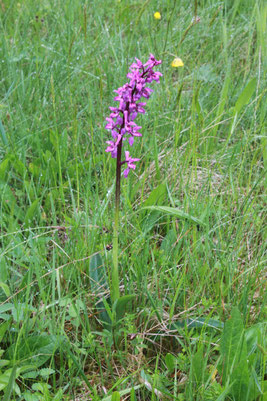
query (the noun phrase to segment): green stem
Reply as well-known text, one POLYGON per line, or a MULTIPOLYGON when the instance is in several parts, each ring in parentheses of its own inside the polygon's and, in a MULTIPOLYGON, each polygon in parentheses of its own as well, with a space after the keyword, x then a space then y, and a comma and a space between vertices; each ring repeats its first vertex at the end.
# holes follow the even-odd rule
POLYGON ((118 261, 118 240, 119 218, 120 194, 121 167, 121 161, 122 141, 118 144, 117 153, 117 158, 116 179, 116 183, 115 206, 114 228, 113 233, 113 257, 112 280, 112 299, 113 303, 118 299, 120 295, 119 290, 119 284, 118 261))

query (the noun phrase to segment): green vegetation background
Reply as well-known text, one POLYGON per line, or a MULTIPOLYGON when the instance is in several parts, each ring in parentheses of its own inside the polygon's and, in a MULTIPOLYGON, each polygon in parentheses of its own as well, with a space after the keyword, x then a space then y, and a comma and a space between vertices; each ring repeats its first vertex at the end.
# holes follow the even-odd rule
MULTIPOLYGON (((264 201, 267 159, 264 125, 266 98, 266 4, 259 0, 142 1, 138 0, 66 0, 22 1, 0 0, 0 357, 0 399, 31 401, 109 399, 147 400, 166 399, 189 400, 263 400, 266 353, 264 339, 264 309, 266 298, 264 275, 266 263, 266 205, 264 201), (125 83, 128 68, 136 56, 145 62, 151 52, 163 61, 160 70, 164 75, 147 105, 147 113, 139 118, 143 136, 133 147, 132 156, 141 158, 136 170, 122 184, 120 247, 119 259, 122 294, 136 294, 124 318, 116 327, 117 349, 114 345, 114 334, 102 324, 89 268, 91 256, 99 251, 105 264, 98 268, 109 277, 112 256, 109 250, 112 238, 115 163, 104 151, 109 135, 104 126, 109 106, 113 104, 113 90, 125 83), (154 205, 176 207, 202 221, 203 225, 155 210, 149 211, 141 208, 154 205), (184 67, 172 68, 171 63, 176 56, 183 60, 184 67), (159 21, 153 17, 155 11, 162 13, 159 21)), ((102 296, 108 297, 108 290, 103 287, 102 296)))

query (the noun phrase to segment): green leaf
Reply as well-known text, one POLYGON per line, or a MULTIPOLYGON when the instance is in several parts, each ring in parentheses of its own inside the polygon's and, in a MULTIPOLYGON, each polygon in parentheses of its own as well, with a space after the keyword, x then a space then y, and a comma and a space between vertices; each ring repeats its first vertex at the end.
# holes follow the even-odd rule
POLYGON ((7 284, 6 284, 2 282, 0 282, 0 289, 1 287, 4 292, 7 298, 8 297, 10 296, 10 290, 7 284))
POLYGON ((70 317, 75 318, 79 315, 79 310, 77 310, 77 309, 72 303, 69 308, 68 312, 70 316, 70 317))
POLYGON ((31 205, 28 209, 25 216, 25 227, 28 228, 32 222, 34 217, 35 217, 36 213, 38 209, 39 203, 39 199, 37 199, 33 201, 31 205))
POLYGON ((265 380, 261 382, 261 386, 264 398, 263 401, 267 400, 267 380, 265 380))
POLYGON ((157 305, 156 305, 154 300, 151 295, 149 291, 147 289, 146 293, 148 297, 148 298, 150 301, 153 308, 153 313, 154 311, 160 323, 161 321, 162 323, 162 318, 159 313, 157 305))
POLYGON ((265 329, 266 331, 265 324, 263 323, 258 323, 245 330, 245 338, 247 343, 247 347, 248 355, 249 355, 256 352, 260 344, 264 344, 265 334, 265 329))
POLYGON ((0 132, 3 144, 6 146, 8 145, 8 141, 6 135, 4 127, 0 118, 0 132))
POLYGON ((136 298, 136 295, 132 294, 128 294, 130 295, 126 295, 122 296, 118 299, 116 301, 114 305, 114 306, 116 313, 116 319, 117 321, 121 319, 124 316, 127 304, 135 298, 136 298))
POLYGON ((11 303, 5 303, 1 305, 0 306, 0 313, 4 313, 5 312, 13 309, 14 305, 11 303))
POLYGON ((30 311, 32 312, 36 312, 36 309, 31 305, 30 305, 23 303, 22 303, 19 302, 12 306, 12 313, 13 319, 17 322, 24 321, 25 317, 30 311))
POLYGON ((118 391, 114 391, 116 392, 113 392, 111 397, 111 401, 120 401, 121 397, 120 398, 120 393, 118 391))
POLYGON ((103 298, 103 292, 107 291, 108 285, 104 264, 102 260, 101 256, 98 252, 97 254, 93 255, 90 260, 89 271, 90 282, 91 290, 93 294, 97 299, 96 304, 96 309, 98 310, 100 319, 103 323, 109 326, 111 322, 105 307, 102 300, 103 298))
POLYGON ((47 335, 36 335, 23 338, 20 340, 19 344, 13 344, 7 349, 6 353, 7 359, 12 359, 16 358, 16 361, 19 362, 20 366, 26 364, 33 363, 37 368, 41 366, 51 358, 64 341, 64 337, 59 336, 47 335), (14 356, 15 348, 18 350, 14 356))
POLYGON ((225 323, 224 331, 223 331, 220 350, 223 357, 223 384, 226 384, 228 378, 232 370, 235 357, 236 350, 239 346, 241 338, 243 331, 243 323, 241 315, 238 309, 234 308, 231 315, 230 319, 225 323))
POLYGON ((63 390, 61 389, 60 388, 53 398, 53 401, 61 401, 63 397, 63 390))
POLYGON ((113 322, 114 320, 113 312, 112 311, 110 305, 104 297, 103 297, 101 302, 102 302, 105 308, 105 310, 110 320, 110 322, 113 322))
POLYGON ((238 309, 239 308, 234 308, 232 312, 231 317, 225 324, 222 336, 220 350, 223 362, 222 380, 222 384, 226 385, 230 382, 232 383, 231 394, 238 400, 246 400, 248 393, 249 376, 247 358, 247 345, 244 336, 244 330, 242 317, 238 309))
POLYGON ((4 372, 4 373, 0 375, 0 391, 1 391, 6 388, 9 382, 9 380, 11 373, 12 369, 9 369, 4 372))
POLYGON ((75 365, 78 370, 78 375, 81 375, 88 387, 93 393, 94 391, 94 390, 92 386, 84 372, 81 366, 80 360, 79 362, 78 362, 74 355, 70 350, 69 343, 67 346, 68 355, 71 359, 75 365))
POLYGON ((63 391, 61 387, 55 395, 54 394, 53 401, 61 401, 63 397, 63 391))
POLYGON ((21 375, 24 379, 35 379, 38 375, 39 377, 39 371, 37 370, 33 371, 30 371, 25 373, 21 375))
POLYGON ((34 393, 34 394, 27 391, 28 392, 24 392, 23 395, 25 399, 25 401, 40 401, 42 396, 43 399, 43 396, 38 392, 39 393, 34 393))
POLYGON ((150 206, 156 205, 156 204, 160 205, 161 204, 165 201, 165 197, 167 193, 167 190, 166 183, 163 183, 159 185, 159 186, 152 190, 149 196, 144 202, 142 206, 144 208, 150 206))
POLYGON ((174 245, 177 239, 177 235, 176 230, 172 229, 170 229, 167 233, 163 240, 161 244, 160 249, 164 251, 165 254, 170 255, 171 251, 175 248, 174 245))
POLYGON ((67 297, 68 298, 61 298, 59 302, 59 306, 64 307, 65 307, 70 304, 71 304, 72 301, 71 298, 67 297))
POLYGON ((18 155, 14 153, 9 155, 9 159, 12 166, 17 173, 18 174, 21 176, 23 176, 27 170, 27 169, 23 162, 20 160, 18 155))
POLYGON ((148 206, 143 208, 144 209, 148 209, 152 211, 157 211, 165 214, 169 214, 173 216, 191 221, 199 225, 206 225, 202 221, 180 210, 176 208, 165 206, 148 206))
POLYGON ((157 221, 159 217, 159 212, 154 211, 150 211, 150 213, 148 213, 146 208, 150 206, 161 205, 166 201, 167 192, 167 188, 166 183, 162 183, 154 189, 152 191, 147 199, 143 202, 142 206, 142 222, 141 227, 142 225, 142 231, 145 232, 149 231, 153 228, 157 221))
MULTIPOLYGON (((10 382, 11 379, 12 381, 12 375, 14 372, 14 366, 13 368, 7 369, 4 373, 0 375, 0 391, 1 391, 6 388, 7 388, 10 382)), ((14 381, 13 383, 13 388, 16 392, 18 395, 20 391, 16 383, 14 381)), ((15 374, 15 378, 18 377, 19 373, 17 368, 16 370, 15 374)))
POLYGON ((203 326, 212 328, 217 329, 222 329, 224 326, 225 325, 221 322, 215 319, 203 318, 188 318, 184 324, 186 324, 188 328, 202 328, 203 326))
POLYGON ((130 401, 136 401, 135 391, 133 387, 131 390, 130 397, 130 401))
POLYGON ((90 282, 91 289, 94 295, 99 295, 99 294, 104 292, 108 287, 105 270, 103 261, 102 260, 101 255, 98 253, 91 257, 90 262, 89 270, 90 282))
MULTIPOLYGON (((10 360, 6 360, 0 359, 0 371, 1 369, 2 368, 6 366, 10 365, 10 360)), ((0 352, 4 352, 2 349, 0 352)))
POLYGON ((164 359, 165 359, 165 362, 167 367, 170 373, 171 371, 171 374, 174 370, 177 363, 177 361, 173 354, 167 353, 164 359))
POLYGON ((17 368, 16 364, 12 369, 9 379, 9 381, 5 391, 3 401, 10 401, 12 394, 15 381, 16 377, 16 372, 17 368))
POLYGON ((162 380, 162 378, 158 374, 154 374, 153 377, 143 370, 142 369, 140 377, 140 381, 144 384, 147 389, 155 394, 159 399, 163 398, 163 394, 169 398, 170 396, 172 400, 172 395, 166 387, 162 380))
MULTIPOLYGON (((6 303, 0 306, 0 319, 7 320, 9 320, 11 315, 10 314, 6 314, 5 312, 10 311, 14 308, 14 305, 10 303, 6 303)), ((0 332, 1 334, 1 330, 0 332)))
POLYGON ((0 344, 4 336, 10 325, 10 322, 8 321, 6 321, 1 324, 0 325, 0 344))
POLYGON ((197 352, 193 355, 191 363, 191 371, 193 383, 194 383, 198 386, 203 383, 204 380, 205 364, 203 349, 203 346, 200 346, 197 352))
MULTIPOLYGON (((141 385, 137 385, 132 388, 124 389, 126 390, 121 390, 119 393, 121 397, 125 395, 129 395, 127 394, 131 393, 131 401, 132 401, 132 393, 136 390, 140 389, 143 386, 141 385)), ((105 397, 100 401, 111 401, 112 397, 112 396, 111 397, 110 395, 105 397)))
POLYGON ((218 320, 206 318, 189 318, 182 320, 173 322, 170 326, 169 325, 170 330, 178 330, 182 329, 186 327, 190 329, 196 328, 194 329, 204 328, 202 327, 220 330, 224 327, 224 324, 218 320))
POLYGON ((238 98, 238 99, 234 107, 235 112, 238 113, 241 111, 242 107, 248 103, 256 88, 257 82, 256 78, 253 78, 247 85, 242 92, 238 98))
POLYGON ((47 392, 48 388, 49 387, 47 386, 52 387, 46 383, 42 383, 36 382, 38 383, 33 383, 32 388, 32 389, 36 391, 40 391, 43 395, 44 394, 47 392))
POLYGON ((50 377, 50 375, 55 373, 55 370, 50 368, 44 368, 40 370, 39 373, 43 378, 48 378, 49 375, 50 377))
POLYGON ((176 289, 172 302, 170 309, 169 316, 169 320, 171 321, 173 317, 174 313, 175 306, 180 290, 181 287, 184 281, 185 273, 185 271, 182 275, 181 279, 180 279, 178 284, 176 288, 176 289))
POLYGON ((0 179, 3 180, 4 180, 6 172, 8 171, 9 163, 10 162, 8 157, 6 158, 1 162, 0 167, 0 179))

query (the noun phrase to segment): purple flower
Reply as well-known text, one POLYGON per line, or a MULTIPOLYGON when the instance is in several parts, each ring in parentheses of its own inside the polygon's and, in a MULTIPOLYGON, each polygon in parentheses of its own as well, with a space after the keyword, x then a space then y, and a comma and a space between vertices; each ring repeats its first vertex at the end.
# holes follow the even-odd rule
POLYGON ((106 141, 109 146, 104 150, 111 153, 112 158, 118 158, 119 165, 128 164, 124 172, 124 176, 127 177, 130 170, 136 168, 134 162, 141 160, 139 159, 129 157, 129 151, 125 151, 125 161, 120 161, 121 153, 121 148, 128 135, 128 142, 131 147, 134 142, 134 138, 142 136, 142 135, 139 131, 142 127, 137 125, 134 121, 139 113, 144 115, 146 103, 139 101, 142 97, 148 100, 153 90, 146 85, 154 81, 159 82, 159 78, 163 75, 157 71, 153 71, 153 68, 161 63, 161 61, 157 61, 151 53, 149 59, 144 65, 138 58, 129 68, 130 71, 127 75, 130 81, 113 92, 117 93, 113 100, 119 102, 119 107, 110 107, 111 112, 109 117, 106 118, 107 122, 105 128, 110 131, 114 141, 106 141))
POLYGON ((111 152, 111 154, 112 158, 116 158, 117 156, 117 148, 116 144, 112 141, 106 141, 106 142, 109 146, 107 147, 105 151, 107 152, 111 152))
POLYGON ((135 162, 139 161, 141 159, 135 158, 131 158, 129 155, 129 151, 125 151, 125 159, 124 163, 128 164, 127 165, 127 168, 125 169, 123 175, 124 173, 124 175, 126 179, 130 170, 131 169, 135 170, 136 167, 134 163, 135 162))

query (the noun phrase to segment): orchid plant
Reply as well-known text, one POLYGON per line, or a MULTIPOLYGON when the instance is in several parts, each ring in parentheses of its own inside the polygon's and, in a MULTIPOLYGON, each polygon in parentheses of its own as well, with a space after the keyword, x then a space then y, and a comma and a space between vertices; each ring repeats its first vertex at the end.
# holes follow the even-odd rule
POLYGON ((116 172, 115 215, 113 241, 113 265, 111 277, 112 281, 112 301, 114 302, 120 297, 119 286, 118 261, 118 236, 119 214, 121 176, 121 169, 124 164, 126 167, 123 174, 126 179, 131 169, 135 171, 136 164, 140 159, 131 157, 129 150, 125 150, 125 159, 122 161, 122 147, 128 143, 131 148, 136 138, 143 136, 140 132, 141 127, 134 122, 139 113, 144 114, 145 110, 146 102, 139 101, 142 97, 148 100, 153 90, 147 85, 154 81, 159 82, 159 78, 163 75, 157 71, 153 71, 153 68, 162 62, 157 60, 151 53, 148 60, 144 65, 138 58, 130 67, 130 72, 126 75, 129 80, 126 84, 114 91, 117 95, 114 97, 114 101, 120 102, 117 107, 110 107, 111 112, 109 117, 106 118, 107 122, 105 128, 112 134, 112 140, 106 141, 108 145, 105 151, 111 153, 111 157, 117 159, 116 172))

